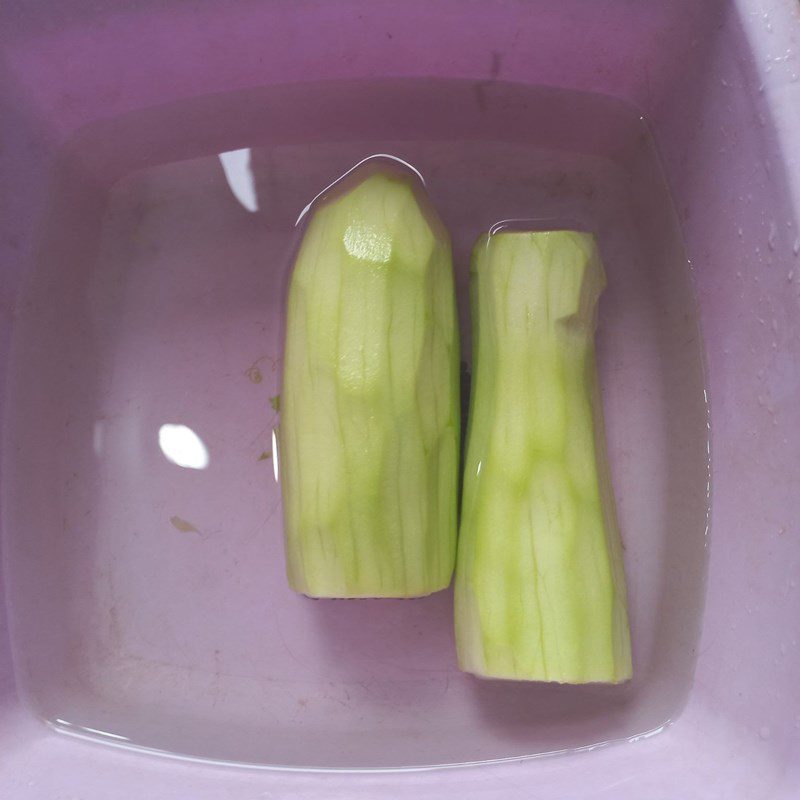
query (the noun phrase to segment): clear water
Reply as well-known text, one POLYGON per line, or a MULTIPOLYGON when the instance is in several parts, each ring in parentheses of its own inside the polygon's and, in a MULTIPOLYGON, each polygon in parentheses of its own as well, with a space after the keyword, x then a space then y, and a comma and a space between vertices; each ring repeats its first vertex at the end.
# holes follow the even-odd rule
POLYGON ((702 345, 680 232, 646 124, 633 109, 610 98, 489 82, 383 83, 284 87, 200 100, 102 123, 63 152, 39 248, 17 316, 7 418, 3 512, 16 670, 32 710, 63 732, 194 757, 263 765, 333 768, 390 768, 528 756, 634 738, 661 728, 679 714, 690 687, 704 590, 708 488, 707 418, 703 386, 702 345), (358 161, 374 153, 393 154, 418 168, 453 239, 465 358, 470 353, 466 298, 468 255, 477 234, 504 219, 566 219, 596 232, 610 282, 599 307, 598 354, 611 462, 628 573, 635 678, 628 686, 568 687, 478 680, 457 671, 448 592, 413 601, 313 601, 290 593, 283 574, 281 511, 272 440, 279 384, 283 298, 298 214, 318 192, 358 161))

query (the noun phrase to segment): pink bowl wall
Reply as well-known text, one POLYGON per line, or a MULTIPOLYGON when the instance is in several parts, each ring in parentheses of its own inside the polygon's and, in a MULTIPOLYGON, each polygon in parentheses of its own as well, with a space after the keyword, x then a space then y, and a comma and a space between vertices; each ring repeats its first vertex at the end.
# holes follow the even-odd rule
POLYGON ((695 684, 686 710, 666 732, 643 741, 568 756, 458 770, 388 775, 319 775, 240 770, 151 758, 58 737, 31 718, 16 697, 3 611, 0 626, 0 795, 11 798, 173 796, 201 798, 351 796, 606 798, 795 798, 800 792, 800 651, 798 647, 800 520, 800 257, 800 11, 796 3, 588 0, 485 3, 302 2, 133 4, 65 2, 56 5, 7 2, 0 11, 0 187, 0 248, 2 292, 0 358, 5 363, 19 278, 31 256, 36 220, 44 204, 52 155, 87 123, 182 98, 292 81, 388 76, 485 79, 502 53, 501 79, 614 94, 641 107, 653 125, 693 263, 706 344, 712 417, 713 499, 710 576, 695 684))

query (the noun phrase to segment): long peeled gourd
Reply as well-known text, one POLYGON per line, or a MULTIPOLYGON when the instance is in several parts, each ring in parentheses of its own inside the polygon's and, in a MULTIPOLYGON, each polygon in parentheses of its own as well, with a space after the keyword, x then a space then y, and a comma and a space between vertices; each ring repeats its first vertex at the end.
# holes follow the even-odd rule
POLYGON ((456 636, 460 668, 484 677, 574 683, 623 681, 631 677, 631 656, 622 555, 605 449, 602 415, 595 365, 594 340, 597 302, 606 280, 592 235, 571 231, 506 231, 480 239, 473 252, 470 278, 473 331, 473 388, 469 418, 455 596, 456 636))
POLYGON ((280 458, 288 580, 295 590, 314 597, 413 597, 443 589, 450 583, 455 557, 460 418, 458 384, 459 346, 449 237, 414 180, 405 174, 364 169, 347 178, 348 188, 318 203, 306 228, 294 266, 289 293, 280 428, 280 458))

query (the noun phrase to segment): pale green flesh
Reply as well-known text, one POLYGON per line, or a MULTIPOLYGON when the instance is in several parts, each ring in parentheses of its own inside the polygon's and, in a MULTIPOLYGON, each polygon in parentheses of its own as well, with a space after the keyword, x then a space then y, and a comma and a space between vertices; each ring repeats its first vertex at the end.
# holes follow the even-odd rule
POLYGON ((449 238, 440 223, 421 209, 409 178, 389 173, 375 173, 315 210, 302 240, 290 285, 281 407, 280 452, 288 579, 294 590, 316 597, 417 597, 445 588, 451 580, 455 556, 459 433, 458 379, 459 347, 449 238))
POLYGON ((480 239, 473 252, 471 282, 473 333, 473 374, 456 579, 455 618, 460 668, 487 677, 572 683, 624 681, 632 675, 622 555, 605 452, 602 413, 595 370, 594 341, 596 303, 606 281, 592 235, 568 231, 504 232, 480 239))

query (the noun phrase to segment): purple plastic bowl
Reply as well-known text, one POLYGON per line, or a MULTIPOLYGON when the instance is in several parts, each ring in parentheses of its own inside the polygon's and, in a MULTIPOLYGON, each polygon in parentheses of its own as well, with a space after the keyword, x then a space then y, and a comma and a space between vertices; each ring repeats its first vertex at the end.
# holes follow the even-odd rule
MULTIPOLYGON (((8 0, 0 10, 0 360, 3 365, 2 582, 0 613, 0 795, 4 798, 510 797, 794 800, 800 793, 800 231, 800 7, 795 1, 587 0, 508 2, 319 2, 27 3, 8 0), (291 225, 280 214, 303 207, 331 161, 346 166, 387 135, 386 126, 407 152, 421 163, 446 163, 441 141, 492 138, 496 147, 454 172, 463 183, 430 182, 461 259, 483 219, 468 198, 483 169, 505 169, 534 125, 553 152, 565 152, 601 196, 577 208, 558 205, 562 184, 538 198, 545 216, 569 213, 597 232, 610 277, 600 334, 600 367, 630 580, 636 677, 629 687, 553 688, 476 681, 455 668, 448 593, 409 602, 318 603, 290 594, 283 579, 278 492, 262 462, 273 420, 267 401, 278 386, 270 349, 280 337, 282 271, 263 266, 289 252, 291 225), (269 130, 276 158, 257 167, 287 193, 264 224, 216 195, 222 172, 203 156, 249 146, 252 130, 269 130), (222 418, 203 474, 167 464, 147 431, 184 421, 197 431, 222 418), (642 114, 662 164, 632 154, 625 136, 642 114), (381 86, 405 93, 418 118, 394 118, 381 86), (711 452, 711 515, 707 521, 704 465, 711 452), (664 214, 662 168, 677 217, 664 214), (185 233, 176 252, 159 226, 185 233), (598 125, 566 125, 597 108, 598 125), (319 150, 292 151, 299 141, 318 141, 319 150), (149 165, 198 156, 152 172, 149 165), (708 445, 704 389, 712 411, 708 445), (460 204, 468 221, 446 218, 460 204)), ((560 155, 519 163, 519 176, 558 174, 560 155)))

